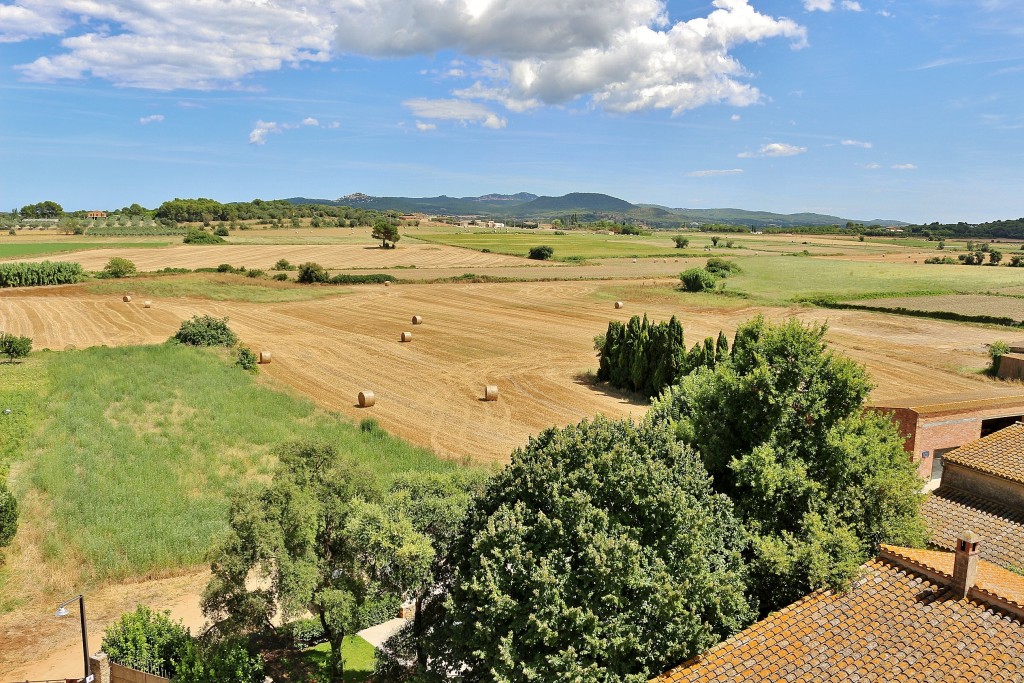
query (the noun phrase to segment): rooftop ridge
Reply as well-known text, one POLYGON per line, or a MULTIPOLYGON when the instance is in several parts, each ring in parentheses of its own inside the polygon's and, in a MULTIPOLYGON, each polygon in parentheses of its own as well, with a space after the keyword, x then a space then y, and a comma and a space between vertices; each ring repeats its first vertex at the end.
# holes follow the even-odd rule
POLYGON ((1019 422, 962 446, 944 456, 944 461, 1018 483, 1024 483, 1024 424, 1019 422))
MULTIPOLYGON (((980 560, 978 580, 968 589, 967 598, 987 607, 1004 612, 1024 623, 1024 577, 1014 573, 988 561, 980 560)), ((954 554, 948 552, 907 548, 882 544, 878 557, 891 565, 919 575, 947 589, 952 588, 954 554), (939 566, 940 561, 943 565, 948 563, 950 567, 948 571, 943 566, 939 566)))

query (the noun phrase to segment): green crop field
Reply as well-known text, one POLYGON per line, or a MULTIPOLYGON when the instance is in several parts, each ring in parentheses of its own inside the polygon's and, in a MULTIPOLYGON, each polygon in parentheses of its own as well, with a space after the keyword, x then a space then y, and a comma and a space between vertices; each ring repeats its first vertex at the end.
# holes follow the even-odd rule
POLYGON ((155 248, 168 246, 169 242, 125 242, 121 241, 115 242, 8 242, 0 241, 0 260, 5 259, 33 257, 96 249, 117 248, 155 248))
MULTIPOLYGON (((203 563, 211 546, 226 528, 229 494, 237 488, 267 477, 275 462, 273 451, 280 444, 299 439, 320 439, 335 444, 341 454, 364 471, 366 477, 385 483, 393 474, 411 471, 441 471, 458 466, 379 430, 364 431, 336 416, 318 409, 310 401, 273 389, 267 380, 246 373, 225 360, 222 353, 172 344, 34 354, 17 372, 34 374, 33 382, 21 377, 17 398, 36 425, 13 458, 18 472, 10 481, 20 501, 38 501, 24 506, 22 521, 30 535, 41 538, 41 555, 46 565, 59 572, 71 562, 81 568, 72 571, 76 584, 160 575, 203 563)), ((5 386, 9 367, 0 366, 0 386, 5 386)))
MULTIPOLYGON (((1019 289, 1024 275, 1019 268, 999 267, 930 265, 901 262, 871 262, 791 256, 769 256, 747 257, 729 258, 741 266, 742 272, 722 280, 725 293, 751 303, 785 305, 807 298, 857 299, 890 296, 998 292, 1013 292, 1019 289)), ((719 294, 679 293, 683 297, 705 297, 725 301, 719 294)), ((615 298, 622 295, 617 290, 611 289, 601 295, 615 298)))

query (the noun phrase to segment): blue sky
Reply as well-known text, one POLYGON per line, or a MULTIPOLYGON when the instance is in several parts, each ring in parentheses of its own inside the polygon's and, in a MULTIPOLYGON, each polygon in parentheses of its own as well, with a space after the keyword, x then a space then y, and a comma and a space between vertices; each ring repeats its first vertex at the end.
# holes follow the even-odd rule
POLYGON ((151 208, 172 197, 208 196, 224 201, 297 196, 336 198, 352 192, 407 196, 603 192, 632 201, 690 208, 732 207, 783 212, 813 211, 860 219, 888 218, 919 222, 1018 218, 1024 213, 1024 4, 1015 0, 474 0, 140 0, 0 0, 0 207, 7 209, 50 198, 70 209, 116 208, 136 201, 151 208))

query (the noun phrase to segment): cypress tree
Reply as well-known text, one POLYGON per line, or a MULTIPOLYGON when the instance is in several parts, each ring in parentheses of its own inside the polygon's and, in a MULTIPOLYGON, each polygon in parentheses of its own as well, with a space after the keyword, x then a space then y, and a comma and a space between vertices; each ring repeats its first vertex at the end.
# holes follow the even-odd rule
POLYGON ((632 362, 630 368, 631 387, 633 391, 640 392, 644 390, 649 369, 648 354, 648 349, 650 345, 649 322, 645 314, 639 325, 635 345, 634 343, 632 362))
POLYGON ((707 337, 704 341, 703 345, 704 347, 704 356, 707 367, 714 368, 717 363, 715 341, 713 337, 707 337))

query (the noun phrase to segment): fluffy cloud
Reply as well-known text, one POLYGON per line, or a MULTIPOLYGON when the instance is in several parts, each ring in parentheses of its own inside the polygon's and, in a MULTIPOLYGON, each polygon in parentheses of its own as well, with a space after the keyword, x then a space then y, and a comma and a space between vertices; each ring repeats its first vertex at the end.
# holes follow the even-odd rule
POLYGON ((771 143, 763 145, 757 152, 744 152, 737 155, 741 158, 764 157, 782 157, 798 155, 807 151, 806 147, 795 146, 784 143, 771 143))
POLYGON ((513 111, 589 98, 591 105, 615 112, 629 112, 648 109, 669 109, 675 113, 717 101, 744 107, 761 99, 757 89, 741 80, 748 73, 729 51, 737 45, 778 37, 788 37, 796 47, 806 44, 806 31, 792 20, 761 15, 744 0, 714 0, 715 9, 708 16, 671 24, 663 0, 519 0, 515 3, 480 0, 363 0, 338 9, 337 51, 384 57, 454 50, 478 60, 483 72, 470 87, 453 92, 459 98, 495 101, 513 111))
POLYGON ((281 125, 275 122, 269 122, 258 120, 249 134, 249 143, 261 146, 265 144, 268 134, 280 134, 283 129, 281 125))
MULTIPOLYGON (((20 40, 47 33, 63 35, 60 50, 17 67, 28 80, 103 78, 121 86, 168 90, 242 87, 247 75, 330 60, 335 53, 384 58, 450 52, 460 56, 440 76, 469 80, 452 94, 456 99, 497 103, 513 112, 579 100, 615 113, 664 108, 676 113, 711 103, 745 106, 761 100, 761 93, 749 82, 750 74, 731 52, 740 45, 776 38, 788 39, 794 48, 806 45, 806 30, 790 19, 759 14, 746 0, 713 0, 713 10, 706 16, 673 22, 665 0, 305 0, 302 4, 270 0, 17 0, 17 4, 0 5, 0 40, 20 40)), ((496 115, 482 123, 494 127, 504 119, 496 115)))
POLYGON ((507 123, 506 119, 497 115, 485 106, 478 103, 455 99, 430 99, 420 98, 405 101, 403 104, 418 118, 455 121, 464 125, 470 123, 477 123, 485 127, 495 129, 504 128, 507 123))
POLYGON ((310 117, 306 117, 298 123, 280 123, 272 121, 268 121, 258 120, 249 134, 249 142, 254 145, 261 146, 266 144, 267 136, 271 134, 280 134, 288 130, 293 130, 304 127, 309 127, 331 129, 335 129, 340 127, 339 122, 332 122, 322 125, 316 118, 310 117))
POLYGON ((845 139, 840 142, 844 146, 853 146, 862 148, 866 149, 870 149, 873 147, 873 143, 849 139, 845 139))
POLYGON ((138 120, 140 124, 144 125, 152 123, 156 123, 163 122, 165 118, 163 114, 156 114, 148 116, 142 117, 138 120))
POLYGON ((915 164, 911 163, 906 163, 902 164, 894 164, 891 168, 898 170, 914 170, 918 168, 915 164))
MULTIPOLYGON (((816 11, 829 12, 833 10, 836 5, 835 0, 804 0, 804 6, 807 11, 816 11)), ((863 11, 862 5, 855 0, 842 0, 839 6, 844 10, 859 12, 863 11)))
POLYGON ((207 89, 237 86, 248 73, 271 71, 309 61, 325 61, 330 58, 333 35, 328 0, 311 0, 304 6, 260 0, 72 0, 20 0, 16 6, 0 5, 0 37, 15 38, 24 33, 9 25, 8 15, 20 9, 45 19, 40 25, 49 33, 77 31, 60 41, 64 51, 17 67, 28 80, 45 81, 99 77, 119 85, 162 90, 183 89, 207 89))
POLYGON ((436 124, 431 123, 427 123, 419 121, 416 121, 415 125, 418 130, 424 132, 435 130, 437 128, 436 124))
POLYGON ((734 169, 718 169, 693 171, 686 175, 690 177, 712 177, 736 175, 743 173, 743 169, 736 168, 734 169))

